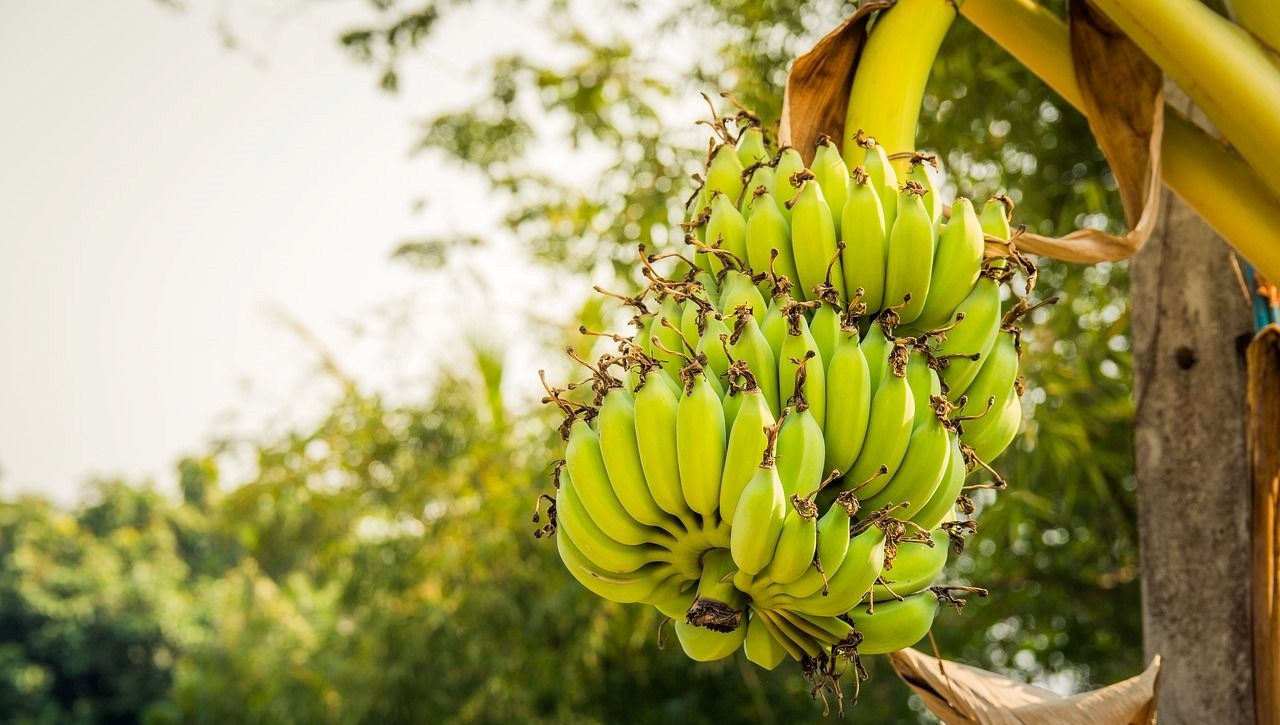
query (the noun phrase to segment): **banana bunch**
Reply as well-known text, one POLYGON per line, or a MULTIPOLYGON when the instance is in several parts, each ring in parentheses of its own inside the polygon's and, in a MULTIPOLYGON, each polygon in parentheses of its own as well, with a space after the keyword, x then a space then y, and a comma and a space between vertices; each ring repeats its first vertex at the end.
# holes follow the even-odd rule
POLYGON ((1021 422, 1018 319, 1039 305, 1025 300, 1035 282, 1034 267, 1017 253, 987 259, 986 238, 1009 240, 1012 204, 998 196, 979 209, 957 198, 946 217, 927 169, 933 158, 916 153, 901 184, 885 151, 860 134, 866 161, 850 171, 830 141, 821 142, 809 169, 794 148, 771 154, 759 127, 749 126, 733 141, 713 148, 686 227, 688 252, 639 253, 644 289, 632 296, 614 295, 635 311, 629 334, 580 330, 602 342, 598 358, 569 353, 589 373, 587 379, 558 387, 543 381, 547 402, 563 412, 566 448, 540 534, 553 534, 568 572, 595 594, 616 602, 649 604, 674 621, 675 634, 686 655, 701 662, 722 659, 742 648, 750 662, 771 670, 789 657, 822 684, 840 676, 833 663, 896 650, 914 644, 929 631, 940 599, 955 603, 949 589, 933 586, 946 563, 949 544, 974 527, 956 511, 971 473, 991 472, 990 463, 1011 443, 1021 422), (1023 296, 1008 288, 1018 272, 1026 282, 1023 296))

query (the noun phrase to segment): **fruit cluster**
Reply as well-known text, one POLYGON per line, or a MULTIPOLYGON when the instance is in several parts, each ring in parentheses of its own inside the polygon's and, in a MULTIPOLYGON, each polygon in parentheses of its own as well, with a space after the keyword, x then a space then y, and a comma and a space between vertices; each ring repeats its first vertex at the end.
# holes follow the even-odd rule
POLYGON ((593 593, 618 602, 651 604, 672 620, 683 650, 695 660, 716 660, 743 648, 749 660, 770 670, 791 656, 811 675, 834 683, 836 662, 907 647, 928 633, 940 598, 955 603, 954 587, 931 587, 947 561, 948 543, 973 530, 972 503, 963 494, 969 473, 984 470, 1010 444, 1021 421, 1018 319, 1035 306, 1013 293, 1005 311, 1001 291, 1017 273, 1031 292, 1035 269, 1009 245, 1011 202, 998 196, 977 212, 968 200, 958 198, 945 213, 926 167, 932 157, 915 153, 900 185, 892 161, 872 139, 859 135, 852 172, 830 141, 820 142, 809 169, 794 148, 770 154, 761 129, 749 124, 735 140, 719 123, 725 142, 713 148, 685 230, 691 253, 639 254, 646 287, 622 301, 636 309, 633 335, 594 333, 612 348, 593 361, 569 352, 591 372, 587 381, 547 389, 546 401, 562 409, 567 447, 547 525, 571 574, 593 593))

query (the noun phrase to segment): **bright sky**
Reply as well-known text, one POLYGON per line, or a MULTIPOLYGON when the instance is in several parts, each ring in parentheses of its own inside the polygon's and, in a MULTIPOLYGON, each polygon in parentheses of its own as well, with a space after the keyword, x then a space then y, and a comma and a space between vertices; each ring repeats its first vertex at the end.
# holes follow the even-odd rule
MULTIPOLYGON (((207 3, 181 14, 149 0, 91 3, 62 0, 0 0, 0 496, 31 490, 68 502, 92 475, 120 475, 172 485, 172 464, 184 453, 200 451, 214 435, 263 431, 320 410, 334 393, 318 373, 313 351, 275 317, 280 310, 310 328, 358 380, 426 394, 432 369, 450 360, 462 331, 484 326, 494 335, 513 329, 514 321, 495 317, 470 279, 451 273, 452 286, 387 259, 399 240, 434 230, 485 231, 479 186, 426 159, 409 160, 414 116, 459 103, 473 79, 446 75, 467 66, 478 48, 490 53, 520 34, 518 17, 455 23, 439 35, 447 40, 412 70, 404 98, 377 91, 375 70, 356 65, 339 50, 335 35, 368 6, 363 2, 317 3, 324 11, 265 14, 260 3, 207 3), (244 50, 227 51, 215 30, 220 19, 244 35, 244 50), (461 298, 482 312, 457 313, 461 298), (411 209, 419 195, 430 199, 424 211, 411 209)), ((492 289, 547 296, 546 282, 530 278, 517 255, 494 253, 487 258, 492 289)))

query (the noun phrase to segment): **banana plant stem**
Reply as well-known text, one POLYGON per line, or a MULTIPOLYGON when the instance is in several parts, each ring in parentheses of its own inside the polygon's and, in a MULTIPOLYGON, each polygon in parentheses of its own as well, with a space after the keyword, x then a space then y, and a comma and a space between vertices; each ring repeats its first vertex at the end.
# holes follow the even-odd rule
MULTIPOLYGON (((1199 213, 1225 240, 1270 278, 1280 278, 1280 199, 1263 183, 1256 172, 1222 144, 1176 110, 1166 106, 1164 135, 1162 141, 1162 178, 1167 185, 1199 213)), ((1082 110, 1082 96, 1075 77, 1066 25, 1061 19, 1032 0, 966 0, 961 13, 1075 107, 1082 110)))

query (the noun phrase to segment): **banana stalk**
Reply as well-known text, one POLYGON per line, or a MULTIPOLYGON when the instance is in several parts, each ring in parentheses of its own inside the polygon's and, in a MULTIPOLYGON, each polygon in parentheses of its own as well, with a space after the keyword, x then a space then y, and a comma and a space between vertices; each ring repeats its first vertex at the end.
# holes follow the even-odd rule
MULTIPOLYGON (((1280 230, 1280 198, 1261 181, 1256 171, 1175 109, 1166 107, 1164 134, 1161 147, 1163 180, 1237 250, 1271 278, 1280 278, 1280 230)), ((1066 24, 1053 13, 1032 0, 967 0, 961 8, 963 15, 1013 55, 1078 110, 1084 105, 1075 76, 1066 24)))

